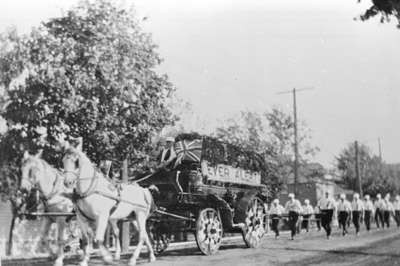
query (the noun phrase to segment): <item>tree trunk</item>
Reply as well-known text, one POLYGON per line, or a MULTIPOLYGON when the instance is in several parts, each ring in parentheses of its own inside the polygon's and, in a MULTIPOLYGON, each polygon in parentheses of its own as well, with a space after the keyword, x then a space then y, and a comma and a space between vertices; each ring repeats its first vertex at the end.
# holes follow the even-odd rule
POLYGON ((12 218, 9 232, 7 248, 6 253, 8 256, 12 255, 13 247, 13 231, 15 226, 15 222, 17 218, 17 212, 16 208, 13 203, 14 202, 10 201, 11 202, 12 214, 12 218))

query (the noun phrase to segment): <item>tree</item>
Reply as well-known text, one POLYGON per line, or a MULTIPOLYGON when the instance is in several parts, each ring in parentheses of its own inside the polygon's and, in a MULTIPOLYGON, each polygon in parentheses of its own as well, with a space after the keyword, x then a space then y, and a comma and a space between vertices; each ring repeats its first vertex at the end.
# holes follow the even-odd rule
MULTIPOLYGON (((362 187, 364 193, 374 195, 378 193, 393 193, 399 191, 399 175, 398 169, 383 162, 381 160, 378 156, 372 154, 369 147, 363 144, 359 145, 359 165, 362 187)), ((358 190, 358 183, 355 171, 355 149, 354 144, 351 143, 344 149, 342 151, 336 159, 336 166, 347 189, 358 190)))
MULTIPOLYGON (((381 23, 388 22, 390 22, 390 18, 393 17, 398 21, 397 27, 400 28, 400 1, 398 0, 372 0, 372 6, 365 11, 360 17, 361 20, 364 21, 369 19, 378 15, 382 16, 381 17, 380 19, 381 23)), ((362 0, 358 0, 359 3, 362 0)))
MULTIPOLYGON (((292 173, 293 165, 293 121, 292 117, 277 108, 273 108, 270 112, 259 113, 247 111, 243 111, 237 116, 228 120, 215 130, 215 136, 218 138, 241 147, 261 154, 264 158, 269 172, 264 176, 263 183, 267 184, 271 189, 275 193, 279 191, 286 180, 283 179, 287 177, 292 173)), ((303 122, 301 125, 299 143, 300 156, 302 164, 306 163, 318 149, 310 144, 310 135, 303 122)))
POLYGON ((4 105, 1 114, 7 121, 9 128, 7 132, 1 139, 1 150, 0 161, 2 166, 1 185, 3 195, 8 195, 9 190, 15 191, 18 184, 17 174, 9 175, 9 171, 16 174, 20 159, 24 150, 34 152, 38 149, 44 149, 45 159, 54 165, 59 164, 60 154, 57 141, 61 136, 72 137, 82 136, 84 140, 83 148, 95 163, 108 158, 117 164, 129 156, 132 166, 145 167, 146 152, 151 148, 151 136, 173 122, 174 118, 165 103, 171 96, 174 90, 166 75, 159 75, 154 68, 160 64, 161 59, 157 52, 157 47, 153 42, 150 35, 142 31, 133 9, 127 10, 117 7, 105 0, 83 1, 64 16, 51 19, 32 31, 27 35, 18 35, 14 29, 1 36, 0 43, 0 85, 4 90, 1 101, 4 105))

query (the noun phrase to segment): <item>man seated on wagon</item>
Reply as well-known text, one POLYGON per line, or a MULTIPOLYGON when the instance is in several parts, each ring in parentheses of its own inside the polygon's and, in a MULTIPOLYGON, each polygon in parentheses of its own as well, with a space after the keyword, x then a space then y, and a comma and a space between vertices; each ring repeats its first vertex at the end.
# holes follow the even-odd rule
POLYGON ((170 137, 167 137, 163 146, 164 146, 160 153, 158 157, 159 159, 159 164, 157 168, 161 170, 171 170, 173 167, 177 156, 174 147, 174 138, 170 137))

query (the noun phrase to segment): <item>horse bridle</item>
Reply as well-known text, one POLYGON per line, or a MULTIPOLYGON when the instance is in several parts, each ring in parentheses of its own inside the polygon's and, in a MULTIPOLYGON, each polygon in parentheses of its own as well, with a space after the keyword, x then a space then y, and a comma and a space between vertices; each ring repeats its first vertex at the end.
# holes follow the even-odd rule
MULTIPOLYGON (((95 191, 94 189, 95 185, 95 181, 97 181, 98 177, 97 172, 96 174, 96 169, 94 166, 93 173, 94 171, 93 176, 94 177, 80 178, 81 174, 81 168, 80 164, 78 169, 74 171, 68 170, 64 170, 63 173, 66 174, 71 174, 75 176, 75 181, 78 182, 82 180, 91 180, 91 182, 88 189, 84 192, 77 192, 75 189, 75 193, 77 193, 79 197, 79 198, 83 198, 87 197, 95 191)), ((76 154, 77 158, 78 156, 77 160, 79 160, 81 159, 79 154, 76 154)))
POLYGON ((35 166, 30 168, 29 179, 28 177, 29 182, 33 188, 37 189, 41 194, 42 198, 46 201, 48 201, 53 197, 54 197, 57 192, 56 188, 59 181, 59 177, 60 173, 57 170, 56 177, 55 181, 53 183, 51 192, 46 196, 43 192, 41 188, 37 184, 37 182, 32 182, 31 172, 34 170, 39 171, 40 171, 40 168, 37 166, 35 166))

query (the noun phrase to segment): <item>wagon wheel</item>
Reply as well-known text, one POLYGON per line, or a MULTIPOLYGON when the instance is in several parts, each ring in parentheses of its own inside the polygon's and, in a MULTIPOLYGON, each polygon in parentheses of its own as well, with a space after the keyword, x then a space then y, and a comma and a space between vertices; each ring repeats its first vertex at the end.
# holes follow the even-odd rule
POLYGON ((256 197, 248 202, 244 223, 244 227, 242 229, 242 233, 243 239, 247 247, 254 248, 258 247, 261 243, 262 238, 266 231, 267 225, 266 212, 264 206, 262 202, 259 198, 256 197))
POLYGON ((153 248, 155 255, 158 255, 164 252, 168 247, 170 243, 171 239, 171 233, 170 233, 165 230, 163 230, 163 226, 161 225, 159 221, 153 221, 149 220, 147 225, 147 229, 149 236, 150 241, 153 247, 153 248))
POLYGON ((221 220, 220 216, 215 209, 211 208, 207 208, 201 210, 197 219, 196 226, 196 231, 195 236, 197 245, 201 252, 206 255, 211 255, 215 254, 218 250, 222 242, 223 229, 221 220))

